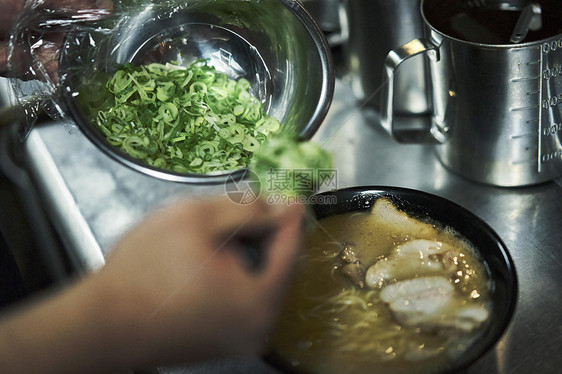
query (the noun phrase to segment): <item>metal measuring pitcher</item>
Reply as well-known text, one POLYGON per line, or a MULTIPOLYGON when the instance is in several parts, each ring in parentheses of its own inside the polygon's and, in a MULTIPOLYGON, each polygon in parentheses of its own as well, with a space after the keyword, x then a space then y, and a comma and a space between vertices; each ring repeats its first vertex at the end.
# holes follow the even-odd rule
POLYGON ((533 30, 524 27, 524 39, 515 44, 512 39, 529 6, 531 1, 467 0, 422 0, 420 8, 424 23, 425 37, 413 40, 391 51, 385 60, 384 75, 389 81, 382 96, 381 111, 381 126, 398 139, 393 119, 394 72, 402 62, 419 54, 429 57, 432 109, 428 127, 437 143, 435 148, 438 158, 449 169, 471 180, 499 186, 519 186, 535 184, 551 180, 562 175, 562 8, 558 0, 535 1, 541 12, 541 24, 539 29, 533 30))

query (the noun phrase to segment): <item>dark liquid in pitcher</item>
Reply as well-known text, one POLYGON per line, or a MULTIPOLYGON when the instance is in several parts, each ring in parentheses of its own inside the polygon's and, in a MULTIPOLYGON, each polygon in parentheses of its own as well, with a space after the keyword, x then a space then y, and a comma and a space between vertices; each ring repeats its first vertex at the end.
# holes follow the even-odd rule
MULTIPOLYGON (((521 13, 519 10, 508 10, 498 9, 474 8, 476 9, 465 10, 443 17, 446 14, 436 15, 428 20, 436 29, 449 36, 459 39, 472 42, 488 44, 509 44, 511 36, 519 18, 521 13)), ((555 18, 546 14, 543 9, 542 18, 542 28, 536 31, 530 30, 522 43, 531 42, 548 38, 556 35, 562 33, 562 19, 555 18)))

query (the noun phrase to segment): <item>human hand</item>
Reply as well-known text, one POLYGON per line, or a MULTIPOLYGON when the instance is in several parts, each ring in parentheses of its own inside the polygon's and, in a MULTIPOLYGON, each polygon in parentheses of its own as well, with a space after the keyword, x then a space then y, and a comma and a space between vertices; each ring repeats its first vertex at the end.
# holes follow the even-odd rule
POLYGON ((260 200, 248 205, 238 205, 225 198, 194 202, 183 202, 156 213, 135 227, 118 242, 104 267, 67 289, 14 311, 0 320, 0 372, 8 374, 44 373, 49 374, 113 372, 125 368, 145 368, 153 366, 202 360, 229 355, 257 353, 264 345, 265 335, 274 323, 286 290, 299 246, 303 212, 302 206, 292 205, 281 210, 260 200), (249 271, 233 239, 238 233, 264 227, 272 229, 272 236, 263 250, 263 260, 260 269, 249 271))
POLYGON ((259 200, 249 205, 237 205, 225 198, 217 200, 186 202, 160 212, 143 222, 120 241, 109 258, 107 264, 96 276, 105 289, 112 290, 115 306, 123 321, 120 347, 125 350, 121 356, 130 358, 129 363, 148 365, 179 360, 198 360, 228 355, 258 352, 263 346, 265 336, 274 322, 286 289, 301 235, 302 206, 294 205, 283 210, 259 200), (242 231, 246 232, 267 226, 274 228, 268 248, 264 248, 262 266, 254 272, 247 268, 232 236, 242 231))

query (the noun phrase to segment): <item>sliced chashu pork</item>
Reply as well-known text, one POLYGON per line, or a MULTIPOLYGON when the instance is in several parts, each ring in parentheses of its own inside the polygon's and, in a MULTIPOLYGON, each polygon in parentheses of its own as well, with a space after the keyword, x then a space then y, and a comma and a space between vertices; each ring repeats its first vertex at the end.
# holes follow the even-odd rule
POLYGON ((437 235, 437 231, 434 226, 411 217, 407 214, 397 208, 389 199, 383 197, 376 200, 376 201, 371 209, 371 219, 375 220, 377 223, 388 226, 391 231, 400 232, 416 237, 424 237, 437 235))
POLYGON ((402 281, 383 287, 380 296, 382 301, 386 303, 397 322, 404 326, 419 328, 424 331, 441 331, 452 330, 464 332, 469 332, 478 328, 487 320, 489 312, 483 306, 476 304, 472 305, 464 303, 456 292, 451 282, 444 277, 438 276, 422 277, 402 281))
POLYGON ((456 270, 456 257, 460 253, 452 247, 437 241, 422 239, 418 239, 403 243, 395 248, 389 255, 384 258, 379 260, 367 269, 365 282, 367 286, 372 288, 381 287, 389 280, 398 280, 420 276, 433 275, 437 274, 444 275, 452 275, 456 270))

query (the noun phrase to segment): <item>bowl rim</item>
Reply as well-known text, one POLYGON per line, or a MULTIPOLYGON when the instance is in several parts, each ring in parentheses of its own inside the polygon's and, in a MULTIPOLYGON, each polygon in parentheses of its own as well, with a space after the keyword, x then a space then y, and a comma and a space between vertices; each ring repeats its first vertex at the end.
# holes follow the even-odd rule
MULTIPOLYGON (((517 307, 519 287, 515 264, 507 247, 501 238, 488 223, 461 205, 438 195, 423 191, 403 187, 389 186, 375 186, 365 185, 349 187, 317 193, 315 201, 320 203, 309 203, 315 215, 319 219, 348 212, 363 210, 367 211, 372 208, 374 201, 382 197, 387 197, 394 202, 399 201, 406 204, 398 208, 408 213, 415 213, 414 216, 419 216, 420 210, 413 212, 402 208, 409 207, 415 209, 423 209, 427 214, 427 207, 444 211, 453 211, 456 223, 468 222, 472 228, 485 235, 495 243, 495 249, 500 255, 501 265, 505 267, 502 277, 505 282, 505 300, 502 300, 503 308, 503 316, 498 317, 492 312, 492 318, 497 318, 499 324, 488 324, 482 335, 477 341, 484 340, 482 344, 473 343, 470 347, 466 356, 462 355, 445 368, 436 368, 438 374, 451 374, 461 372, 465 370, 495 346, 504 334, 512 321, 517 307), (337 201, 333 204, 322 204, 323 201, 332 201, 328 199, 317 199, 329 196, 335 196, 337 201), (324 214, 318 217, 319 211, 324 207, 324 214), (356 209, 349 209, 355 205, 356 209)), ((264 361, 286 373, 299 374, 308 374, 306 370, 296 369, 273 349, 269 346, 267 351, 262 357, 264 361)), ((461 236, 466 237, 457 227, 435 219, 430 213, 425 218, 455 229, 461 236)), ((483 258, 486 252, 475 245, 477 251, 483 258)), ((495 275, 494 280, 498 280, 498 274, 492 274, 490 269, 490 276, 495 275)), ((485 263, 489 261, 484 258, 485 263)))
MULTIPOLYGON (((87 118, 76 102, 76 97, 65 82, 64 63, 65 53, 60 53, 59 62, 61 82, 59 89, 63 106, 70 115, 70 119, 91 142, 104 153, 116 161, 136 171, 149 176, 166 181, 189 184, 210 185, 222 184, 243 179, 247 175, 248 167, 233 170, 221 171, 203 174, 191 173, 182 173, 155 167, 131 156, 110 144, 87 118)), ((299 1, 287 0, 267 0, 280 3, 297 18, 302 25, 308 32, 316 47, 321 62, 322 78, 322 87, 316 107, 314 112, 303 129, 298 135, 301 139, 310 139, 317 131, 326 117, 333 99, 335 87, 335 75, 333 57, 326 37, 310 14, 299 1)), ((66 45, 73 38, 73 34, 70 30, 66 35, 64 43, 66 45)), ((234 1, 244 1, 242 0, 230 0, 234 1)), ((258 0, 253 0, 258 4, 258 0)))

